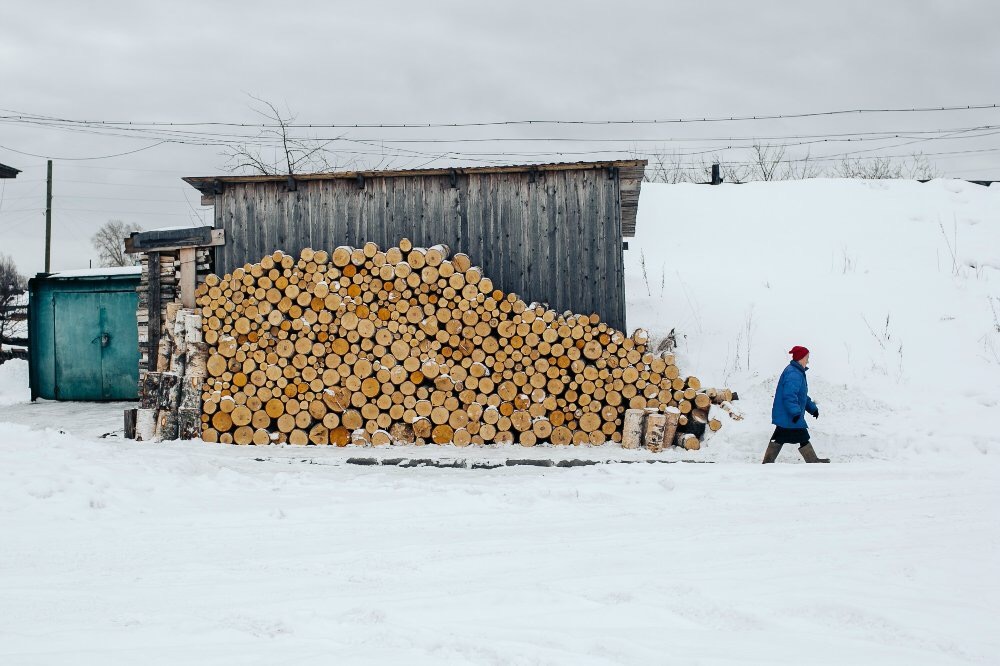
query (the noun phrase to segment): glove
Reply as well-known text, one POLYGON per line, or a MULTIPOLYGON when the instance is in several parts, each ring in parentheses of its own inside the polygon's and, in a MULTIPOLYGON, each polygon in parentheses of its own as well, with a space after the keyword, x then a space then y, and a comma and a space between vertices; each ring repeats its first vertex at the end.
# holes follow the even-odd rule
POLYGON ((811 410, 810 413, 814 418, 818 419, 819 417, 819 411, 818 406, 811 410))
POLYGON ((792 423, 796 423, 799 421, 800 417, 799 415, 796 415, 792 417, 792 423))

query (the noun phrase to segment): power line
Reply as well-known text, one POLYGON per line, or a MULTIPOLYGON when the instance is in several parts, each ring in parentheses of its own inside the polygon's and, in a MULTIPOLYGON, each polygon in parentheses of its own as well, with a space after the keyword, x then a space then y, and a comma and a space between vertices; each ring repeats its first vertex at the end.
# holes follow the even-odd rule
MULTIPOLYGON (((912 143, 930 140, 975 138, 994 136, 999 125, 985 125, 976 127, 930 130, 917 130, 907 133, 872 132, 754 137, 685 137, 651 138, 642 137, 629 139, 612 138, 556 137, 516 137, 437 139, 335 139, 379 149, 386 144, 394 144, 391 150, 367 151, 353 151, 331 148, 329 152, 336 154, 373 156, 382 158, 419 157, 433 161, 447 157, 482 163, 497 163, 499 160, 481 159, 482 156, 546 155, 585 155, 605 153, 639 153, 634 144, 703 141, 728 141, 730 145, 713 147, 703 151, 688 151, 683 154, 694 155, 752 147, 762 142, 785 141, 768 145, 790 147, 826 143, 876 142, 905 139, 912 143), (568 151, 558 150, 531 153, 507 151, 479 152, 449 150, 438 153, 406 149, 395 144, 451 144, 468 142, 487 143, 491 142, 603 143, 633 144, 633 146, 607 150, 568 151), (819 137, 814 139, 788 142, 787 139, 819 137), (754 141, 745 145, 733 145, 737 141, 754 141)), ((192 144, 187 140, 166 139, 138 150, 145 150, 164 143, 192 144)), ((224 143, 192 142, 196 145, 229 145, 224 143)), ((105 159, 111 156, 84 158, 68 158, 82 160, 105 159)), ((179 171, 155 170, 172 173, 184 173, 179 171)), ((871 152, 882 148, 873 149, 854 152, 871 152)))
POLYGON ((896 113, 921 113, 987 110, 998 109, 1000 104, 984 104, 918 107, 855 108, 795 113, 689 117, 657 119, 614 119, 610 120, 558 119, 531 119, 467 122, 394 123, 242 123, 215 121, 192 121, 182 122, 160 121, 145 121, 77 120, 39 115, 7 109, 0 110, 13 115, 0 117, 0 119, 27 120, 40 120, 121 127, 193 127, 208 126, 277 129, 281 127, 303 129, 335 128, 414 129, 505 126, 518 125, 634 125, 755 121, 853 115, 896 113))
MULTIPOLYGON (((481 137, 402 139, 333 137, 307 140, 326 143, 340 142, 357 144, 374 150, 347 150, 331 146, 328 152, 336 155, 376 157, 382 160, 401 160, 408 166, 418 162, 423 166, 446 159, 485 164, 497 164, 518 158, 543 158, 617 154, 658 158, 665 152, 641 148, 642 144, 701 143, 705 149, 676 151, 670 155, 679 158, 723 153, 736 150, 746 150, 765 142, 769 147, 780 148, 842 143, 879 143, 895 141, 894 145, 820 155, 809 159, 818 162, 859 154, 855 159, 879 159, 864 154, 927 141, 960 140, 989 137, 1000 134, 1000 125, 980 125, 973 127, 804 134, 792 134, 768 136, 591 138, 587 137, 481 137), (496 151, 444 150, 440 152, 407 148, 407 144, 433 145, 507 142, 594 145, 590 150, 496 151), (715 141, 726 145, 707 146, 715 141), (596 146, 614 144, 605 149, 596 146)), ((145 124, 128 121, 91 121, 23 114, 0 117, 0 122, 11 124, 23 123, 43 127, 106 136, 157 141, 150 145, 116 154, 91 157, 55 158, 70 161, 89 161, 124 156, 167 144, 226 147, 236 144, 255 146, 266 150, 274 146, 279 137, 169 129, 173 126, 212 126, 262 128, 276 128, 282 125, 234 123, 190 123, 154 122, 145 124)), ((565 125, 633 125, 687 122, 720 122, 728 120, 766 120, 854 114, 889 113, 915 113, 999 109, 1000 104, 957 106, 838 110, 806 113, 654 120, 610 120, 604 121, 542 120, 465 123, 318 125, 284 125, 299 128, 409 128, 416 129, 542 124, 565 125)), ((61 178, 61 181, 113 187, 172 188, 176 186, 109 183, 61 178)), ((184 171, 79 165, 80 168, 180 174, 184 171)), ((991 149, 963 151, 944 151, 925 155, 958 155, 995 152, 991 149)), ((7 148, 15 153, 43 158, 48 156, 7 148)), ((909 157, 905 155, 884 155, 880 157, 909 157)))
MULTIPOLYGON (((783 145, 805 145, 811 143, 826 143, 880 141, 903 139, 925 140, 924 135, 944 133, 944 137, 929 137, 930 139, 945 138, 958 133, 965 133, 1000 129, 1000 125, 984 125, 976 127, 900 133, 888 133, 884 132, 866 133, 769 136, 757 137, 752 136, 732 137, 643 137, 627 138, 553 137, 488 137, 413 139, 387 139, 377 138, 355 139, 345 138, 340 140, 351 142, 377 142, 389 144, 430 144, 515 142, 532 143, 667 143, 702 141, 707 142, 727 142, 750 141, 757 143, 771 141, 779 142, 802 139, 796 143, 787 143, 783 145)), ((969 135, 973 138, 992 135, 998 132, 991 132, 984 134, 969 135)))
POLYGON ((79 212, 102 213, 129 214, 132 215, 166 215, 190 217, 189 213, 158 212, 148 211, 132 211, 112 209, 93 209, 61 207, 54 212, 67 211, 79 212))
POLYGON ((46 209, 43 207, 37 207, 39 208, 17 209, 6 209, 0 210, 0 213, 10 214, 17 213, 26 212, 43 211, 46 209))
MULTIPOLYGON (((962 151, 955 151, 907 154, 898 154, 863 156, 852 159, 856 160, 906 159, 918 157, 957 156, 980 153, 995 153, 1000 152, 1000 148, 993 149, 981 149, 962 151)), ((844 153, 839 155, 807 156, 797 158, 793 157, 782 158, 782 162, 793 164, 806 162, 813 163, 841 161, 853 153, 844 153)), ((661 164, 666 162, 671 169, 700 171, 704 168, 699 165, 694 166, 670 165, 670 158, 678 157, 672 154, 661 155, 646 155, 661 164)), ((727 166, 751 166, 757 163, 753 161, 720 159, 720 163, 727 166)))
MULTIPOLYGON (((527 142, 685 142, 778 141, 816 139, 875 140, 889 140, 908 135, 936 134, 993 129, 998 125, 981 125, 969 127, 928 129, 897 129, 851 132, 835 132, 807 134, 690 137, 686 136, 652 137, 614 137, 610 138, 576 137, 530 137, 516 136, 456 138, 399 139, 340 136, 330 137, 296 137, 296 139, 323 142, 341 141, 379 143, 448 143, 512 141, 527 142)), ((207 146, 228 146, 233 144, 278 145, 283 141, 281 136, 245 135, 200 132, 175 132, 168 130, 149 130, 136 127, 116 127, 100 121, 91 125, 83 126, 84 121, 75 121, 70 125, 44 123, 43 126, 73 131, 126 138, 155 138, 163 142, 207 146)))
POLYGON ((184 189, 185 185, 164 185, 142 184, 119 183, 73 179, 64 179, 60 178, 59 183, 75 183, 102 186, 125 187, 146 188, 169 189, 184 189))
POLYGON ((109 155, 90 157, 58 157, 43 155, 22 151, 1 145, 0 147, 11 152, 23 155, 45 159, 64 161, 82 161, 106 159, 128 155, 144 151, 161 145, 168 141, 162 141, 134 150, 109 155))
POLYGON ((112 197, 89 195, 77 195, 66 194, 53 197, 58 200, 69 199, 86 199, 107 200, 130 201, 158 202, 175 203, 183 203, 183 199, 164 199, 140 197, 112 197))
MULTIPOLYGON (((67 211, 80 212, 113 213, 143 215, 177 215, 189 217, 189 213, 156 212, 152 211, 131 211, 112 209, 95 209, 64 207, 59 207, 53 211, 57 214, 67 211)), ((40 212, 46 211, 43 206, 38 208, 19 209, 7 210, 0 210, 0 213, 5 214, 40 212)), ((180 202, 171 202, 174 203, 182 203, 180 202)))

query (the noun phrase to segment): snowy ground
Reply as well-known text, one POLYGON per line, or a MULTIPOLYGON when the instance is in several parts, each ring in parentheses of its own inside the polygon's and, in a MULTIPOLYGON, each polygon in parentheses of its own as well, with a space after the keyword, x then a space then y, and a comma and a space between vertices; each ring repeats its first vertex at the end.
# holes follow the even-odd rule
POLYGON ((996 506, 1000 505, 996 465, 860 463, 828 466, 782 465, 608 465, 579 469, 441 470, 281 464, 254 461, 249 450, 192 444, 146 445, 87 440, 6 425, 0 488, 0 525, 8 543, 0 552, 0 661, 5 664, 544 663, 601 664, 624 663, 886 663, 931 664, 995 663, 1000 646, 994 630, 998 606, 996 506))
POLYGON ((699 452, 658 455, 715 464, 604 464, 580 468, 437 469, 347 465, 350 455, 497 459, 542 456, 639 461, 652 455, 607 447, 555 449, 330 449, 230 447, 192 443, 140 444, 120 440, 122 404, 27 403, 26 365, 14 360, 0 370, 0 664, 326 664, 332 663, 575 664, 1000 664, 1000 569, 1000 438, 993 427, 1000 412, 1000 337, 988 300, 999 297, 1000 191, 959 183, 865 183, 818 181, 733 187, 643 186, 638 236, 627 256, 631 321, 661 335, 676 325, 687 370, 739 390, 746 421, 731 422, 699 452), (757 464, 767 437, 772 384, 795 343, 813 348, 810 388, 823 413, 811 426, 817 449, 838 464, 806 466, 789 450, 771 467, 757 464), (941 228, 958 240, 955 267, 941 228))

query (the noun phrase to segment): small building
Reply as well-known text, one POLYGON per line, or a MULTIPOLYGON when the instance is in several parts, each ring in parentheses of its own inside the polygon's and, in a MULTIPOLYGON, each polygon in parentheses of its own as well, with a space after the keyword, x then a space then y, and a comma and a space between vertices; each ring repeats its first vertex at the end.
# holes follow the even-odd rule
POLYGON ((50 274, 41 274, 29 280, 29 380, 32 399, 103 401, 107 400, 135 400, 137 396, 139 361, 138 331, 136 314, 141 267, 127 267, 69 271, 50 274))
POLYGON ((221 275, 279 250, 294 254, 307 247, 330 250, 339 245, 359 247, 370 241, 387 248, 408 237, 418 247, 445 243, 455 252, 466 253, 500 289, 530 302, 546 303, 554 310, 596 314, 619 331, 625 327, 623 239, 633 236, 645 160, 468 168, 343 172, 287 176, 243 176, 191 177, 183 179, 201 192, 203 205, 214 205, 215 228, 225 232, 226 243, 214 248, 214 270, 221 275))
POLYGON ((0 179, 9 179, 16 178, 17 174, 19 174, 20 170, 14 168, 0 163, 0 179))

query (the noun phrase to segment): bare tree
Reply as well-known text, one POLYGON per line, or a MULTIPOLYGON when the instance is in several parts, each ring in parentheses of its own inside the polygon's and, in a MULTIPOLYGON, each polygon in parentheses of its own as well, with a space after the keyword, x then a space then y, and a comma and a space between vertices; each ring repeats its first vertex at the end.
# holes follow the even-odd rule
POLYGON ((810 153, 807 151, 806 155, 800 159, 787 159, 782 178, 786 180, 801 180, 825 176, 825 171, 814 162, 812 162, 810 153))
POLYGON ((126 223, 121 220, 110 220, 101 227, 92 237, 92 245, 98 253, 101 265, 107 267, 120 267, 137 265, 138 259, 137 255, 131 255, 124 252, 124 240, 134 232, 142 231, 142 227, 134 223, 126 223))
MULTIPOLYGON (((645 156, 649 161, 644 173, 644 182, 650 182, 675 184, 695 181, 699 170, 697 166, 688 163, 682 154, 663 150, 645 156)), ((640 157, 639 153, 635 152, 636 159, 640 157)))
POLYGON ((13 337, 16 328, 23 319, 23 307, 24 303, 25 279, 17 270, 14 259, 6 255, 0 253, 0 353, 3 349, 3 343, 13 337))
POLYGON ((781 145, 772 146, 755 143, 752 148, 750 169, 754 180, 766 181, 781 180, 784 172, 779 169, 784 161, 785 147, 781 145))
POLYGON ((942 177, 942 172, 921 153, 917 153, 910 156, 904 163, 902 168, 904 177, 917 180, 929 180, 942 177))
POLYGON ((228 160, 227 168, 231 171, 247 171, 263 175, 287 175, 291 181, 295 174, 332 171, 345 165, 338 165, 335 154, 328 147, 340 137, 324 140, 295 136, 293 132, 296 116, 288 111, 282 113, 274 103, 249 94, 255 104, 250 105, 253 111, 268 121, 267 126, 262 128, 253 140, 228 147, 223 154, 228 160))

